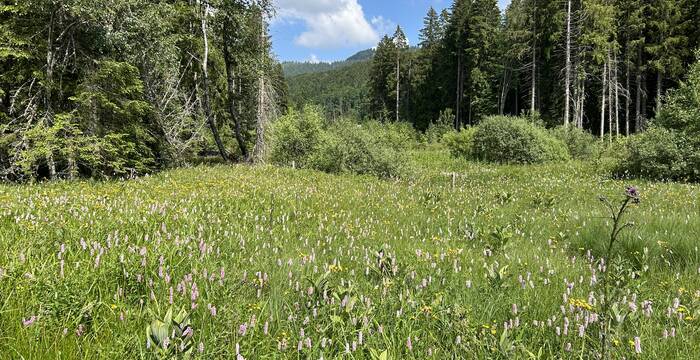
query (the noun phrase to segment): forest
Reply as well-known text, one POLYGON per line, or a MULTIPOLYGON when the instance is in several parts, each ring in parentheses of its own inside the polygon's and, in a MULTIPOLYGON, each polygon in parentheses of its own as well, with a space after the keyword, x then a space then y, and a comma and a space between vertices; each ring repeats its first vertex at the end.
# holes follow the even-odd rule
MULTIPOLYGON (((331 62, 298 61, 299 39, 315 29, 332 36, 346 35, 342 16, 326 16, 333 8, 343 15, 383 10, 382 17, 367 18, 365 30, 375 30, 410 7, 402 1, 337 0, 0 0, 0 360, 9 359, 575 359, 697 359, 700 347, 700 81, 700 0, 512 0, 507 7, 495 0, 453 0, 443 9, 428 7, 439 2, 413 2, 417 27, 389 26, 361 46, 377 46, 331 62)), ((351 22, 361 34, 364 24, 351 22)))
POLYGON ((256 147, 256 138, 261 137, 267 116, 284 107, 285 84, 279 63, 271 57, 267 25, 273 9, 269 1, 128 1, 28 0, 19 2, 3 0, 0 10, 0 177, 13 181, 41 178, 120 177, 149 173, 199 157, 217 154, 225 160, 260 158, 260 146, 256 147))

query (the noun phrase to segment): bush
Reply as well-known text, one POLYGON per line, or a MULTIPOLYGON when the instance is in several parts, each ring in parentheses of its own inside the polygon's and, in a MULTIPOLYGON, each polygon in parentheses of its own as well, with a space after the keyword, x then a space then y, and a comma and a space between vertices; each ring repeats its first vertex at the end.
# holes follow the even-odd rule
POLYGON ((616 175, 621 176, 641 177, 658 180, 687 180, 696 181, 700 180, 700 159, 697 140, 691 140, 681 132, 652 125, 647 131, 633 136, 628 140, 625 152, 615 170, 616 175))
POLYGON ((307 106, 300 112, 292 109, 284 116, 275 122, 270 128, 271 134, 270 160, 274 163, 279 165, 290 166, 294 163, 300 167, 307 167, 310 159, 320 146, 323 134, 323 118, 319 109, 311 106, 307 106))
POLYGON ((597 157, 600 152, 598 140, 597 142, 593 135, 588 132, 573 126, 562 126, 551 130, 551 134, 565 144, 571 157, 575 159, 593 159, 597 157))
POLYGON ((700 49, 696 53, 697 62, 690 67, 687 80, 682 82, 677 89, 669 91, 665 103, 656 119, 653 121, 657 125, 666 128, 681 131, 691 135, 700 136, 700 49))
POLYGON ((330 126, 324 135, 320 145, 311 158, 310 167, 325 172, 338 174, 342 173, 365 174, 385 178, 395 177, 401 175, 401 167, 404 162, 398 149, 387 146, 382 139, 366 127, 347 121, 341 121, 330 126))
POLYGON ((454 130, 454 115, 451 109, 447 109, 440 112, 439 119, 435 122, 430 124, 426 132, 426 138, 429 143, 437 143, 444 140, 444 135, 448 134, 454 130))
POLYGON ((363 127, 367 129, 382 145, 395 149, 409 149, 417 147, 419 140, 419 134, 410 123, 404 122, 381 123, 377 121, 370 121, 363 124, 363 127))
POLYGON ((466 128, 459 132, 454 131, 444 134, 443 137, 442 142, 446 145, 453 157, 459 158, 472 159, 474 156, 474 136, 477 130, 476 128, 466 128))
POLYGON ((633 136, 628 143, 625 151, 614 171, 617 175, 636 176, 656 179, 690 181, 700 181, 700 50, 696 54, 698 60, 690 68, 687 80, 682 82, 678 89, 669 91, 664 105, 656 118, 652 123, 650 129, 643 133, 633 136))
POLYGON ((330 173, 344 173, 367 174, 385 178, 399 176, 403 162, 401 151, 415 142, 416 131, 402 124, 388 125, 372 122, 361 125, 347 120, 341 120, 331 124, 325 124, 318 108, 307 107, 301 112, 292 110, 271 127, 271 143, 270 160, 277 165, 289 166, 294 163, 297 167, 314 169, 330 173))
POLYGON ((551 135, 544 129, 537 126, 522 118, 496 116, 485 119, 478 127, 474 135, 473 146, 474 158, 489 162, 526 164, 568 160, 570 156, 565 144, 551 135))

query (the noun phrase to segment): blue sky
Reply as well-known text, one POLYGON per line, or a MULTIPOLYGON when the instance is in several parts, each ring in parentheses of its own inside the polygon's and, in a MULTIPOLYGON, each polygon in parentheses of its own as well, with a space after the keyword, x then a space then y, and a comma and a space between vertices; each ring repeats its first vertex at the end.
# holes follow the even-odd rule
MULTIPOLYGON (((270 32, 273 42, 274 52, 281 61, 332 61, 344 59, 358 51, 374 47, 381 36, 388 33, 393 34, 397 24, 403 27, 412 45, 418 41, 418 33, 422 25, 422 21, 430 6, 439 11, 451 4, 452 0, 275 0, 276 16, 271 25, 270 32)), ((501 8, 505 8, 511 0, 498 0, 501 8)))

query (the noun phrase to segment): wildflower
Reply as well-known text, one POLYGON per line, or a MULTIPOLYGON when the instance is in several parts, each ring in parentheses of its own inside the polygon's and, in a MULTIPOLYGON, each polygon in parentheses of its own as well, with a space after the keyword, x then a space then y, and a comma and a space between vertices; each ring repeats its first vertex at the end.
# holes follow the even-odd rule
POLYGON ((34 324, 37 318, 35 315, 32 315, 31 317, 27 319, 23 319, 22 322, 25 327, 26 327, 30 326, 34 324))
POLYGON ((409 351, 412 351, 413 347, 410 335, 407 339, 406 346, 407 347, 409 351))
POLYGON ((640 354, 641 354, 642 350, 641 349, 641 344, 640 337, 635 337, 634 340, 634 347, 635 353, 640 354))
POLYGON ((627 186, 626 189, 626 194, 631 197, 638 197, 639 195, 638 190, 633 186, 627 186))
MULTIPOLYGON (((84 328, 83 324, 79 324, 78 327, 75 332, 78 337, 82 336, 84 332, 84 328)), ((167 341, 167 338, 166 339, 167 341)))

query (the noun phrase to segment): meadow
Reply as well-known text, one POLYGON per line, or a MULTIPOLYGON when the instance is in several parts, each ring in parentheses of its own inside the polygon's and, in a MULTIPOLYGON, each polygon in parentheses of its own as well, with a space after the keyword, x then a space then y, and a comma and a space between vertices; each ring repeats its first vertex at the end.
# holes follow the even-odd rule
POLYGON ((314 171, 266 166, 204 166, 173 170, 130 181, 90 181, 0 186, 0 359, 138 358, 375 359, 591 358, 600 346, 599 322, 600 272, 598 263, 612 225, 598 197, 624 198, 625 185, 637 185, 642 201, 631 208, 627 219, 635 225, 622 233, 615 260, 608 264, 618 290, 612 310, 616 319, 610 333, 612 359, 693 359, 700 353, 700 185, 610 179, 589 162, 520 166, 488 165, 452 159, 444 149, 422 149, 411 152, 411 174, 394 181, 354 175, 330 175, 314 171))

